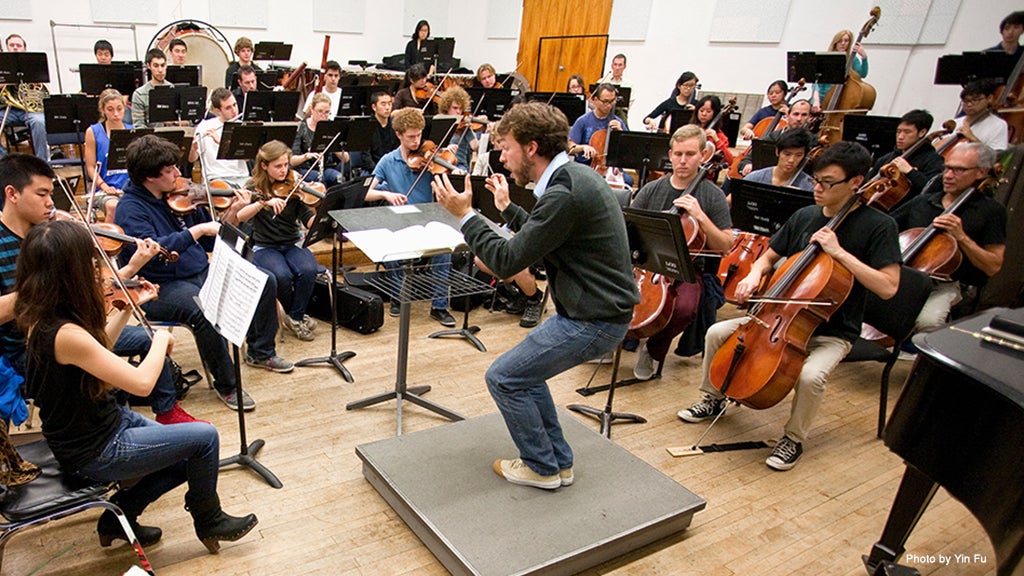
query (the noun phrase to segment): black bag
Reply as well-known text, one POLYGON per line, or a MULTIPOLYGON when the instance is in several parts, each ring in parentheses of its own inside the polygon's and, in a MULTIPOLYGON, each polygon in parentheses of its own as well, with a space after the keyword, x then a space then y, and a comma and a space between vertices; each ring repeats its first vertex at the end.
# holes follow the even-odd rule
POLYGON ((172 372, 172 377, 176 392, 176 397, 179 401, 185 398, 192 386, 193 386, 203 379, 203 376, 195 369, 185 372, 179 364, 172 359, 168 358, 172 372))
MULTIPOLYGON (((335 296, 337 300, 337 320, 339 325, 363 334, 368 334, 376 331, 383 325, 384 317, 384 311, 383 302, 380 296, 348 284, 336 283, 335 288, 335 296)), ((330 315, 331 305, 327 289, 328 281, 318 277, 307 310, 311 316, 327 322, 331 322, 330 315)))

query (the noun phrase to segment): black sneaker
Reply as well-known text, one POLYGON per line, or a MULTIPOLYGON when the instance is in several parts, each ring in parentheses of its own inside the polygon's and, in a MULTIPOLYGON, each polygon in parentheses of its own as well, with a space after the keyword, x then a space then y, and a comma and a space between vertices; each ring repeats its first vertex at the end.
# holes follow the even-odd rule
POLYGON ((785 435, 777 442, 771 454, 766 460, 766 465, 771 468, 778 471, 787 471, 793 468, 802 454, 802 444, 791 439, 785 435))
POLYGON ((430 313, 430 317, 436 320, 445 327, 453 327, 456 325, 456 321, 448 311, 447 309, 439 309, 433 308, 430 313))
POLYGON ((543 311, 543 292, 538 291, 535 295, 535 299, 527 299, 525 308, 520 321, 520 326, 526 328, 531 328, 537 326, 542 315, 543 311))
POLYGON ((392 300, 390 304, 389 311, 389 315, 392 317, 400 317, 400 305, 396 300, 392 300))
POLYGON ((716 416, 726 408, 726 400, 717 398, 705 393, 703 399, 686 409, 680 410, 676 415, 681 419, 687 422, 694 423, 698 423, 712 417, 716 416))

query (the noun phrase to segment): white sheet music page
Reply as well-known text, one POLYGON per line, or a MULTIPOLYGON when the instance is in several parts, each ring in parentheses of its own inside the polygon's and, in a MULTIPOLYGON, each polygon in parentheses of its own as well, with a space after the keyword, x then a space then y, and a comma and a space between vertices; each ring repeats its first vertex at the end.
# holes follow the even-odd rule
POLYGON ((210 262, 207 278, 199 293, 200 304, 206 317, 215 327, 224 338, 238 346, 242 345, 265 285, 268 279, 267 275, 229 246, 225 241, 217 237, 210 262))

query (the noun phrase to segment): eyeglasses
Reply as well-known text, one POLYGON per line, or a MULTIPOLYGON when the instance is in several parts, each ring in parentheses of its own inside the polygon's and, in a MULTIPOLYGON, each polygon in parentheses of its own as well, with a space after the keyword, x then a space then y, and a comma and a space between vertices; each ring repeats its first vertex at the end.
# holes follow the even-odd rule
POLYGON ((602 99, 598 98, 597 100, 602 103, 606 105, 612 105, 616 102, 617 98, 607 99, 602 99))
POLYGON ((966 173, 967 171, 977 169, 977 167, 968 167, 948 166, 944 166, 944 172, 948 171, 953 173, 953 175, 959 177, 966 173))
POLYGON ((851 180, 852 176, 846 178, 840 181, 832 182, 823 181, 814 176, 810 176, 810 178, 816 185, 821 187, 824 191, 828 191, 834 187, 841 184, 845 183, 851 180))
POLYGON ((983 95, 977 95, 975 96, 968 96, 963 98, 962 101, 964 103, 978 103, 987 100, 987 96, 983 95))

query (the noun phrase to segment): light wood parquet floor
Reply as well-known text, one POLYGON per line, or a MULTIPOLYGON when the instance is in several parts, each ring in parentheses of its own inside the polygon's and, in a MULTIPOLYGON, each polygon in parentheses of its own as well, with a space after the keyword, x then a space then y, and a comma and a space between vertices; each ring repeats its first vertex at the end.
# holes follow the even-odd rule
MULTIPOLYGON (((675 414, 698 394, 699 359, 670 355, 662 379, 619 390, 615 409, 645 415, 648 424, 615 426, 613 440, 708 501, 687 531, 587 571, 590 575, 689 574, 706 576, 806 574, 866 575, 860 558, 879 537, 903 470, 902 462, 874 436, 880 366, 842 364, 832 377, 826 399, 799 466, 782 474, 763 465, 768 452, 760 449, 673 459, 665 448, 692 444, 704 427, 681 423, 675 414)), ((347 364, 357 381, 349 385, 329 368, 297 368, 292 374, 278 375, 243 366, 244 384, 260 404, 247 418, 249 439, 262 438, 268 443, 258 458, 281 478, 285 488, 275 491, 248 470, 223 470, 218 488, 227 512, 256 512, 261 524, 242 541, 226 544, 219 555, 209 555, 195 537, 183 501, 184 488, 173 491, 151 507, 141 520, 164 529, 164 539, 147 551, 157 574, 168 576, 207 574, 241 575, 316 574, 332 575, 445 574, 443 567, 363 478, 354 446, 395 434, 394 402, 347 413, 345 403, 394 387, 397 321, 388 317, 379 333, 365 336, 340 328, 339 348, 358 352, 347 364)), ((410 384, 431 384, 428 397, 471 418, 497 411, 482 382, 486 366, 526 334, 511 315, 476 310, 471 317, 489 351, 482 354, 463 341, 426 339, 439 326, 427 316, 427 304, 414 304, 409 364, 410 384)), ((121 574, 136 557, 125 544, 104 550, 97 545, 93 512, 23 533, 8 544, 3 575, 121 574)), ((907 543, 910 552, 936 561, 912 563, 924 574, 939 576, 995 574, 995 557, 984 531, 965 507, 941 490, 907 543), (987 562, 940 564, 939 555, 983 555, 987 562)), ((715 427, 708 441, 719 442, 777 438, 787 417, 789 401, 765 411, 734 410, 715 427)), ((189 394, 183 405, 197 417, 212 421, 220 431, 222 457, 239 452, 237 420, 203 384, 189 394)), ((582 365, 550 381, 553 395, 560 407, 575 401, 602 407, 604 394, 583 399, 573 391, 588 380, 595 365, 582 365)), ((329 326, 320 322, 315 342, 305 343, 288 337, 278 351, 291 360, 324 355, 330 347, 329 326)), ((406 433, 443 425, 448 421, 406 403, 404 420, 406 433)), ((178 330, 174 357, 187 368, 200 366, 189 332, 178 330)), ((890 407, 911 367, 905 361, 894 370, 890 407)), ((626 378, 636 356, 626 351, 620 375, 626 378)), ((610 367, 599 368, 599 382, 608 381, 610 367)), ((480 462, 480 474, 491 474, 489 462, 480 462)), ((737 314, 723 308, 722 317, 737 314)))

